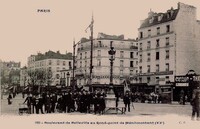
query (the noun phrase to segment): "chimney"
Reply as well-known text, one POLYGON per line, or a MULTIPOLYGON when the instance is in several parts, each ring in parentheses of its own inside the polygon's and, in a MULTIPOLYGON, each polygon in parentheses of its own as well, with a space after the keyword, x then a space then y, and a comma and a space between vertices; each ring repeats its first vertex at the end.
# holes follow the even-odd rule
POLYGON ((150 12, 148 14, 148 18, 152 17, 154 14, 154 13, 150 8, 150 12))

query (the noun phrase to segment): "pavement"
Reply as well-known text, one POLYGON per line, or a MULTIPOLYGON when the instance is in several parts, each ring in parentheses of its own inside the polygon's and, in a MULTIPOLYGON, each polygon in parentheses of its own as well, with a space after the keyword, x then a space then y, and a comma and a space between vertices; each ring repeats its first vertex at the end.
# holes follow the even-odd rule
MULTIPOLYGON (((185 104, 187 105, 181 105, 177 103, 179 102, 172 102, 172 104, 162 104, 144 103, 133 103, 134 105, 134 110, 132 106, 131 107, 131 111, 126 113, 125 115, 130 116, 156 116, 165 115, 169 115, 173 114, 183 116, 191 116, 192 110, 192 108, 190 104, 188 103, 185 104)), ((12 104, 10 105, 8 105, 7 100, 7 96, 4 96, 2 100, 1 98, 1 115, 18 115, 18 113, 19 103, 23 103, 25 99, 25 98, 23 99, 21 94, 19 94, 14 98, 12 100, 12 104)), ((72 114, 82 114, 78 112, 72 112, 74 113, 69 113, 72 114)), ((123 105, 123 102, 120 102, 119 105, 119 107, 123 105)))

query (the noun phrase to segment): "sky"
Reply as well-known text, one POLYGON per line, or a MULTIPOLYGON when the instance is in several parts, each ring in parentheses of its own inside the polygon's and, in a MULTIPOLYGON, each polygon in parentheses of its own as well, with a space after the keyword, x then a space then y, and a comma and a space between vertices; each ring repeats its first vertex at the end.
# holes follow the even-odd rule
POLYGON ((197 0, 0 0, 0 59, 4 61, 12 61, 21 62, 22 66, 27 65, 27 58, 32 54, 36 54, 39 52, 43 53, 49 50, 56 51, 60 51, 61 53, 72 52, 73 39, 76 43, 83 37, 90 37, 90 32, 86 33, 85 30, 91 22, 92 12, 94 16, 94 37, 97 37, 98 32, 114 35, 119 35, 124 34, 126 38, 136 38, 138 34, 138 29, 140 25, 140 21, 146 19, 150 9, 155 12, 165 12, 172 7, 177 9, 177 3, 180 2, 195 6, 197 9, 197 19, 200 19, 200 2, 197 0), (38 13, 37 9, 50 9, 50 13, 38 13))

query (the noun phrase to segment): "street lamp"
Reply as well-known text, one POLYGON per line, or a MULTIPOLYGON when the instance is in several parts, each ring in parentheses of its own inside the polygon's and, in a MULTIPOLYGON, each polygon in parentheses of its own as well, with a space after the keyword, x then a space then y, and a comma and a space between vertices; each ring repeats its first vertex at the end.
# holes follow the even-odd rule
POLYGON ((110 64, 110 77, 109 92, 108 90, 107 95, 105 99, 106 105, 108 108, 105 112, 105 113, 109 111, 109 110, 113 110, 114 109, 117 113, 118 109, 116 106, 117 105, 116 102, 116 97, 113 90, 113 63, 115 59, 115 55, 116 51, 112 45, 113 41, 111 41, 110 44, 110 51, 109 49, 108 53, 110 57, 109 56, 110 64))
POLYGON ((67 87, 69 87, 69 76, 70 76, 69 72, 67 72, 67 87))
POLYGON ((110 51, 109 49, 108 53, 110 56, 109 61, 110 59, 110 89, 112 87, 113 89, 113 63, 115 59, 115 55, 116 51, 112 45, 113 41, 111 41, 110 44, 110 51))

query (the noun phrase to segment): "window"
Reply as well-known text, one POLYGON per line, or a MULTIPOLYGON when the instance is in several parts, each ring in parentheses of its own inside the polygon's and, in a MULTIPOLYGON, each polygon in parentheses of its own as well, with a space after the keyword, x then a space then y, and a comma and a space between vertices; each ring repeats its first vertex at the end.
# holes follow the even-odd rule
POLYGON ((166 59, 169 59, 169 50, 166 50, 166 59))
POLYGON ((83 45, 81 43, 81 50, 83 50, 83 45))
POLYGON ((102 47, 102 45, 101 41, 98 41, 98 46, 101 47, 102 47))
POLYGON ((87 52, 85 52, 85 59, 87 59, 87 52))
POLYGON ((69 69, 71 69, 72 68, 71 63, 71 61, 69 61, 69 69))
POLYGON ((150 77, 147 77, 147 83, 150 83, 150 77))
POLYGON ((159 60, 159 52, 156 52, 156 60, 159 60))
POLYGON ((56 74, 56 79, 59 79, 60 77, 60 75, 58 74, 56 74))
POLYGON ((158 15, 158 21, 161 21, 163 17, 163 15, 162 13, 159 17, 158 15))
POLYGON ((97 56, 101 56, 101 50, 98 50, 97 52, 97 56))
POLYGON ((169 71, 169 63, 166 63, 166 71, 169 71))
POLYGON ((147 49, 150 49, 151 47, 151 42, 149 40, 147 43, 147 49))
POLYGON ((124 56, 124 51, 120 51, 120 57, 123 58, 124 56))
POLYGON ((130 70, 130 75, 133 75, 133 70, 130 70))
POLYGON ((139 83, 142 83, 142 78, 140 76, 139 81, 139 83))
POLYGON ((49 61, 49 65, 52 65, 52 61, 50 59, 49 61))
POLYGON ((82 68, 82 61, 80 61, 80 68, 82 68))
POLYGON ((143 38, 143 32, 140 32, 140 38, 143 38))
POLYGON ((157 27, 157 35, 160 35, 160 27, 157 27))
POLYGON ((59 72, 59 67, 57 67, 57 72, 59 72))
POLYGON ((139 69, 139 73, 142 73, 142 66, 140 66, 139 69))
POLYGON ((140 50, 142 50, 142 43, 140 43, 140 50))
POLYGON ((50 71, 52 70, 51 67, 50 68, 49 66, 48 71, 52 72, 50 71))
POLYGON ((150 65, 147 65, 147 73, 150 73, 150 65))
POLYGON ((136 65, 138 65, 138 61, 136 61, 136 65))
POLYGON ((101 60, 99 58, 97 61, 97 66, 101 66, 101 60))
POLYGON ((82 59, 82 53, 80 53, 80 59, 82 59))
POLYGON ((159 64, 157 64, 156 67, 156 72, 159 72, 159 64))
POLYGON ((142 53, 140 56, 140 64, 142 61, 142 53))
POLYGON ((159 77, 156 77, 156 84, 159 84, 159 77))
POLYGON ((64 62, 63 60, 63 66, 67 65, 66 64, 65 60, 64 62))
POLYGON ((138 70, 136 70, 136 75, 138 72, 138 70))
POLYGON ((147 62, 150 62, 151 57, 150 59, 151 54, 149 53, 147 53, 147 62))
POLYGON ((167 84, 170 80, 169 81, 169 76, 167 76, 166 75, 165 80, 167 84))
POLYGON ((134 61, 130 61, 130 67, 134 67, 134 61))
POLYGON ((158 38, 156 41, 156 47, 157 49, 160 45, 160 40, 158 38))
POLYGON ((130 52, 130 58, 134 58, 134 52, 130 52))
POLYGON ((85 62, 85 67, 87 67, 87 59, 85 62))
POLYGON ((169 46, 169 37, 166 37, 166 46, 169 46))
POLYGON ((60 65, 60 60, 57 60, 57 65, 60 65))
POLYGON ((167 33, 170 32, 170 25, 167 25, 166 27, 166 31, 167 33))
POLYGON ((152 36, 151 35, 151 30, 149 28, 148 33, 148 37, 152 36))
POLYGON ((122 60, 120 60, 120 67, 123 67, 124 65, 124 61, 122 60))

